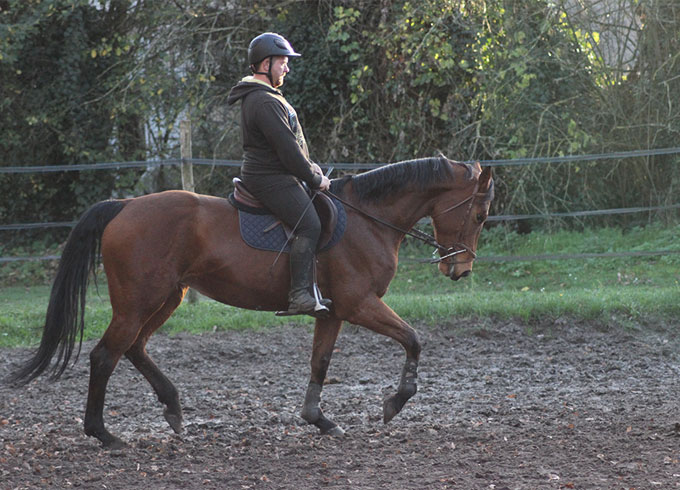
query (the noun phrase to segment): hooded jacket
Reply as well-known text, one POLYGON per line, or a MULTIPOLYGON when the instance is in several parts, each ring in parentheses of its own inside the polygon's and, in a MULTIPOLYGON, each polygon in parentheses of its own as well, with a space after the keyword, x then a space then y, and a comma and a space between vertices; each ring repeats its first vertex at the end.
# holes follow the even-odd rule
POLYGON ((321 175, 314 173, 304 135, 295 110, 286 100, 280 91, 248 75, 230 90, 227 102, 230 106, 241 100, 241 128, 244 153, 244 160, 241 171, 244 176, 273 175, 293 175, 306 183, 313 189, 318 189, 322 180, 321 175))

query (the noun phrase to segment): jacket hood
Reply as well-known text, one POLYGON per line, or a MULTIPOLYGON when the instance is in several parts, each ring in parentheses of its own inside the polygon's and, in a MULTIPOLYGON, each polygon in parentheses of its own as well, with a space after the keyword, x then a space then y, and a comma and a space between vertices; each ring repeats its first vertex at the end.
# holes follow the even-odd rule
POLYGON ((266 83, 256 79, 252 76, 248 76, 243 78, 240 82, 231 89, 226 102, 231 105, 242 99, 247 95, 254 91, 263 90, 276 94, 281 95, 280 91, 272 87, 266 83))

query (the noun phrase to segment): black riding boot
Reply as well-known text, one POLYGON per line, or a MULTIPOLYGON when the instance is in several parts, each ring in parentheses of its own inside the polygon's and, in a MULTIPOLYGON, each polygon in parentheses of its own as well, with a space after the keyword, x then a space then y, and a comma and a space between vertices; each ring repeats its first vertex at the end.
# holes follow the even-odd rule
POLYGON ((313 294, 314 280, 314 252, 312 240, 303 236, 295 236, 292 241, 289 254, 290 262, 290 266, 291 284, 288 299, 289 303, 287 315, 306 314, 317 317, 329 314, 329 307, 332 303, 331 300, 319 298, 318 303, 313 294))

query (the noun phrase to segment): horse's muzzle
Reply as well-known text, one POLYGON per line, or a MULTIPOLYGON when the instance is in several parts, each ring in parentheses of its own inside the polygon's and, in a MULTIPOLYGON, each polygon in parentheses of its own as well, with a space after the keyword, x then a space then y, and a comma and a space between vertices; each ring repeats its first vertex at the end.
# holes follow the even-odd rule
POLYGON ((456 268, 452 267, 451 272, 449 276, 452 280, 456 281, 460 279, 461 278, 467 277, 471 274, 471 270, 467 270, 463 271, 460 275, 455 275, 455 269, 456 268))
POLYGON ((458 281, 460 278, 467 277, 471 274, 471 270, 467 269, 463 271, 459 274, 456 275, 455 264, 451 263, 447 263, 441 262, 439 266, 440 271, 446 276, 450 278, 451 280, 458 281))

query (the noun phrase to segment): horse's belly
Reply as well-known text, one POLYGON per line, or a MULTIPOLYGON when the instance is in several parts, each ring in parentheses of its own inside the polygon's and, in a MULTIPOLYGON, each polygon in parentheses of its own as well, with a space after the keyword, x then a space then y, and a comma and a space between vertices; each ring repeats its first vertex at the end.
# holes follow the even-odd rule
POLYGON ((268 282, 256 276, 248 276, 248 271, 242 271, 240 277, 215 275, 200 277, 187 281, 187 284, 206 296, 219 302, 232 306, 251 310, 274 311, 286 309, 288 288, 287 281, 277 281, 272 278, 268 282))

